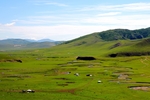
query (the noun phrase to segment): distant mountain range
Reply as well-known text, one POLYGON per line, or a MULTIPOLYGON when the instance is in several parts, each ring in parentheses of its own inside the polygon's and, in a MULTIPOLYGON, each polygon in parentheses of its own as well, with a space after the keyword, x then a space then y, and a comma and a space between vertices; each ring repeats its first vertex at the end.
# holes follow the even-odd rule
POLYGON ((30 42, 56 42, 56 41, 49 39, 44 39, 38 40, 28 39, 24 39, 30 42))
POLYGON ((62 43, 65 41, 56 41, 48 39, 35 40, 29 39, 3 39, 5 40, 0 40, 0 49, 1 51, 6 50, 14 50, 29 49, 44 48, 48 48, 62 43))

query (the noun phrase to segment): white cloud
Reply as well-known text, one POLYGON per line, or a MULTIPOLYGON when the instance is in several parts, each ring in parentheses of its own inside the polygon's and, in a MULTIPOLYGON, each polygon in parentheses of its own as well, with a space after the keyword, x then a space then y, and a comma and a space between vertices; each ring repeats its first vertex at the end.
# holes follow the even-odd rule
POLYGON ((111 16, 99 16, 101 17, 97 16, 98 17, 84 19, 84 22, 91 24, 95 24, 98 25, 96 24, 100 25, 98 24, 103 25, 108 25, 106 26, 112 25, 120 27, 122 25, 129 26, 133 25, 133 26, 137 25, 135 26, 144 26, 142 27, 146 26, 150 26, 150 15, 146 15, 147 14, 143 15, 125 15, 111 16))
POLYGON ((121 12, 107 12, 109 13, 103 13, 97 15, 99 16, 113 16, 121 14, 121 12))
POLYGON ((60 3, 52 2, 46 2, 45 5, 52 5, 65 7, 68 6, 68 5, 60 3))
POLYGON ((142 11, 149 11, 150 9, 150 3, 133 3, 131 4, 114 5, 99 5, 95 6, 97 5, 86 7, 85 7, 79 10, 80 11, 137 11, 135 10, 142 11))
MULTIPOLYGON (((20 21, 18 23, 26 25, 46 25, 72 25, 93 24, 125 24, 121 22, 128 22, 132 23, 132 20, 137 20, 137 22, 140 20, 144 20, 144 23, 146 19, 148 20, 150 15, 149 10, 150 12, 150 3, 133 3, 131 4, 113 5, 105 5, 95 6, 83 8, 80 9, 80 11, 74 11, 74 13, 67 12, 63 14, 59 14, 55 15, 56 14, 50 15, 52 14, 37 16, 31 16, 26 19, 22 20, 18 20, 20 21)), ((47 1, 37 1, 40 2, 44 2, 51 3, 46 0, 47 1)))
POLYGON ((138 11, 149 11, 150 10, 150 3, 133 3, 133 4, 125 4, 125 5, 122 5, 122 7, 121 6, 120 7, 118 7, 118 11, 119 9, 121 10, 127 10, 128 11, 128 10, 133 10, 136 11, 137 9, 138 11), (120 9, 121 8, 121 9, 120 9))
POLYGON ((59 25, 57 26, 17 26, 7 27, 3 27, 3 28, 2 32, 0 29, 0 32, 5 34, 5 35, 9 33, 10 36, 20 36, 22 38, 26 38, 30 39, 32 38, 36 39, 49 38, 55 40, 68 40, 76 38, 93 32, 100 31, 107 29, 106 27, 100 26, 83 26, 67 25, 59 25))
POLYGON ((51 5, 63 7, 69 6, 68 5, 61 3, 57 2, 53 2, 46 0, 35 0, 33 1, 35 5, 51 5))
MULTIPOLYGON (((49 38, 55 40, 68 40, 72 39, 88 34, 95 32, 98 32, 110 29, 120 28, 131 29, 136 29, 150 27, 150 12, 149 14, 150 8, 150 3, 134 3, 134 4, 114 5, 107 5, 87 7, 75 12, 71 13, 68 12, 63 14, 52 15, 32 16, 25 18, 27 19, 19 20, 14 20, 14 22, 1 25, 0 26, 0 32, 5 34, 6 35, 9 33, 10 36, 19 36, 22 38, 35 38, 33 39, 49 38), (15 24, 16 21, 18 25, 19 24, 23 26, 19 26, 15 24)), ((42 2, 44 3, 48 3, 47 0, 42 2)))
POLYGON ((96 25, 92 25, 86 26, 88 25, 65 25, 49 26, 17 26, 7 27, 3 27, 3 28, 2 32, 0 29, 0 32, 5 34, 5 35, 9 33, 9 36, 13 36, 12 37, 16 36, 20 36, 20 38, 36 39, 49 38, 55 40, 70 40, 78 37, 83 36, 87 34, 93 33, 94 32, 98 32, 110 29, 120 28, 137 29, 143 27, 143 25, 139 26, 141 25, 136 26, 136 22, 134 25, 132 23, 131 25, 127 24, 120 25, 119 27, 115 25, 100 25, 94 26, 96 25))
POLYGON ((13 23, 9 23, 3 24, 6 26, 11 26, 15 25, 16 22, 11 22, 13 23))
POLYGON ((40 16, 30 16, 25 20, 17 20, 17 23, 19 23, 23 25, 39 25, 37 26, 42 25, 47 25, 45 26, 50 25, 61 25, 68 24, 66 25, 74 24, 78 23, 81 18, 79 18, 74 15, 62 15, 56 16, 52 15, 54 16, 50 15, 49 16, 47 15, 44 15, 40 16))

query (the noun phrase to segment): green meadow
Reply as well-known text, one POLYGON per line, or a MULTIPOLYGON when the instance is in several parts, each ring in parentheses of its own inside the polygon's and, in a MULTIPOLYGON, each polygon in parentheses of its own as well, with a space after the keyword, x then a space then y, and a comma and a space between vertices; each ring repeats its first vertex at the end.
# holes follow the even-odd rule
POLYGON ((28 100, 26 99, 35 100, 82 100, 80 99, 87 100, 130 100, 134 99, 139 100, 149 100, 150 90, 150 71, 149 73, 150 67, 150 57, 148 56, 119 57, 114 58, 98 55, 98 52, 93 53, 92 52, 90 56, 96 57, 96 60, 91 60, 86 61, 82 60, 75 60, 78 54, 83 56, 88 55, 90 51, 85 52, 79 51, 77 49, 71 52, 62 50, 55 51, 55 47, 54 49, 29 50, 23 51, 13 51, 1 52, 0 57, 1 55, 0 70, 0 96, 1 100, 28 100), (22 93, 22 90, 27 90, 29 89, 34 90, 34 93, 22 93), (9 59, 21 59, 22 63, 11 60, 9 59), (85 76, 90 73, 93 76, 85 76), (74 75, 75 73, 79 73, 79 76, 74 75), (102 82, 98 83, 99 79, 102 82))
POLYGON ((118 35, 121 30, 110 30, 108 33, 104 32, 106 34, 95 33, 72 40, 56 46, 51 48, 43 49, 35 49, 12 51, 0 51, 0 100, 71 100, 134 100, 150 100, 150 49, 150 39, 144 35, 142 35, 137 31, 133 31, 128 35, 128 30, 122 30, 125 34, 118 35), (79 60, 75 59, 79 56, 84 57, 90 56, 96 58, 96 60, 79 60), (117 34, 115 35, 110 35, 110 33, 117 34), (138 39, 142 37, 146 37, 143 39, 138 39), (118 40, 116 40, 116 36, 118 36, 118 40))

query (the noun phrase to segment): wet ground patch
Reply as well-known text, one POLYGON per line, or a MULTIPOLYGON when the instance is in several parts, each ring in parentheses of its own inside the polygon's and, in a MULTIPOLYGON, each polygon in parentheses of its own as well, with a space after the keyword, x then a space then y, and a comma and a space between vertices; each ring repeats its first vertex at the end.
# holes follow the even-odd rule
POLYGON ((67 86, 68 86, 68 84, 56 84, 59 86, 64 86, 62 87, 67 86))

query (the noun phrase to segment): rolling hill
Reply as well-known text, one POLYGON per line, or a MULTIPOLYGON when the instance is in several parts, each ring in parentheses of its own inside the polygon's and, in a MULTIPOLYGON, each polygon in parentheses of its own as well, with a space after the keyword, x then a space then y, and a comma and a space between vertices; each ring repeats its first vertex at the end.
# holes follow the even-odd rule
POLYGON ((67 54, 65 55, 71 54, 69 55, 80 56, 88 56, 92 55, 101 56, 109 56, 113 57, 113 55, 118 56, 135 56, 146 55, 150 55, 150 28, 146 28, 144 29, 133 30, 123 29, 117 29, 109 30, 101 32, 97 32, 84 36, 74 39, 70 41, 64 42, 64 43, 50 49, 51 50, 57 51, 62 50, 60 51, 67 54))
POLYGON ((54 46, 63 42, 64 41, 55 41, 47 39, 37 40, 38 41, 33 40, 23 39, 6 39, 4 40, 0 40, 0 49, 1 51, 6 50, 16 50, 29 49, 33 49, 44 48, 48 48, 54 46))

